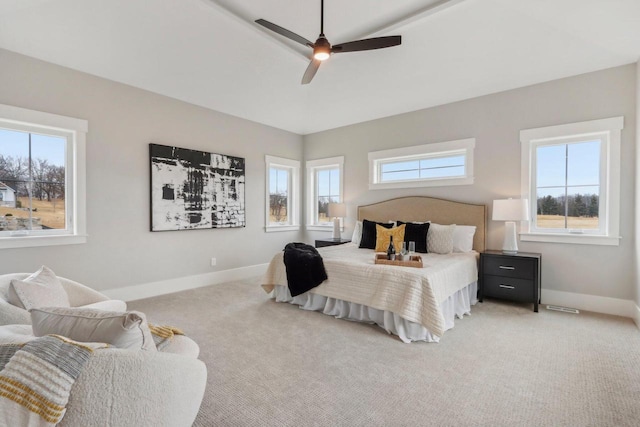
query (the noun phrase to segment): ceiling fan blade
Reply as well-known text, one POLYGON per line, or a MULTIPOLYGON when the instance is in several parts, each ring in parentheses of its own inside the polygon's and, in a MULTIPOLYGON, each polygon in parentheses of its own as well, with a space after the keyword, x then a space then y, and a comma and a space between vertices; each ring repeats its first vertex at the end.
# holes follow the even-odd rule
POLYGON ((301 36, 286 29, 263 19, 256 19, 256 23, 289 39, 297 42, 303 45, 308 46, 313 48, 314 44, 310 41, 301 36))
POLYGON ((332 48, 332 53, 340 53, 349 52, 370 50, 391 47, 396 46, 401 44, 401 36, 389 36, 358 40, 335 45, 332 48))
POLYGON ((302 79, 301 84, 305 85, 306 84, 310 83, 313 78, 315 75, 322 61, 314 59, 312 59, 305 72, 302 79))

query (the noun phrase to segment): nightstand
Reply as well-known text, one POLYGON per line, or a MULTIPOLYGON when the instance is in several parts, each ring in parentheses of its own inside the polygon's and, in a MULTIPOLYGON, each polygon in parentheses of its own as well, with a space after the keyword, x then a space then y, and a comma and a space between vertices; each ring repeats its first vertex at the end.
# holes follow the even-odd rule
POLYGON ((480 253, 479 278, 479 301, 482 302, 484 297, 492 297, 521 302, 530 302, 534 304, 534 311, 538 313, 538 305, 541 299, 541 253, 518 252, 514 254, 507 254, 497 250, 488 250, 480 253))
POLYGON ((326 239, 319 239, 315 240, 315 247, 318 248, 329 246, 334 246, 343 244, 351 242, 351 240, 349 239, 341 239, 343 238, 337 239, 330 238, 326 239))

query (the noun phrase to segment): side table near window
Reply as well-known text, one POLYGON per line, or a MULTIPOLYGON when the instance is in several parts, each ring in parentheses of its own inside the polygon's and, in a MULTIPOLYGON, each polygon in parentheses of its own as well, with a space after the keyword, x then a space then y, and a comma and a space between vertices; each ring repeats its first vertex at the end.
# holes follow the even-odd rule
POLYGON ((480 253, 479 278, 479 301, 482 302, 484 297, 492 297, 521 302, 530 302, 534 304, 534 312, 538 312, 538 305, 541 300, 541 253, 518 252, 513 254, 506 254, 498 250, 488 250, 480 253))
POLYGON ((337 239, 330 238, 326 239, 316 239, 315 242, 315 247, 318 248, 330 246, 334 246, 343 244, 351 242, 351 240, 349 239, 341 239, 343 238, 337 239))

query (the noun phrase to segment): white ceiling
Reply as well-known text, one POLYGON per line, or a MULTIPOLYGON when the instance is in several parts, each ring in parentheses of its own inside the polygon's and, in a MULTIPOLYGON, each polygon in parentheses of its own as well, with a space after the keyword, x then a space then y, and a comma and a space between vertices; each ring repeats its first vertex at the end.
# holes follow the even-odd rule
POLYGON ((325 5, 325 35, 334 44, 369 36, 402 35, 402 46, 380 50, 335 55, 323 64, 310 85, 300 85, 310 52, 252 23, 261 17, 314 41, 319 34, 320 0, 27 0, 0 0, 0 48, 10 50, 299 134, 306 134, 600 69, 636 62, 640 56, 640 0, 326 0, 325 5))

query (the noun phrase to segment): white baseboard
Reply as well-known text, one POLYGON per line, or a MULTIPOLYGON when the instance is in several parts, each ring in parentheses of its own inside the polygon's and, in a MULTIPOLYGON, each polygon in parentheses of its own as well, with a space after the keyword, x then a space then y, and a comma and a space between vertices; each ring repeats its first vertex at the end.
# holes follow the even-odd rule
POLYGON ((113 299, 117 299, 126 301, 130 301, 192 289, 237 280, 241 280, 262 275, 267 269, 268 263, 249 266, 219 271, 198 275, 189 276, 142 284, 105 290, 100 292, 113 299))
POLYGON ((574 308, 582 310, 633 318, 637 325, 640 320, 640 312, 634 301, 614 298, 550 290, 542 288, 542 305, 548 304, 574 308))
MULTIPOLYGON (((100 292, 111 298, 130 301, 223 283, 236 280, 241 280, 262 275, 268 269, 268 263, 249 266, 197 275, 189 276, 106 290, 100 292)), ((542 304, 549 304, 632 318, 640 330, 640 308, 633 301, 614 298, 542 289, 542 304)))

